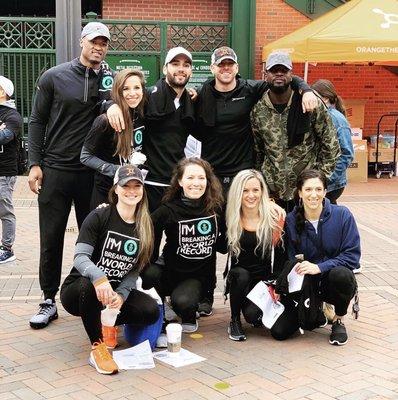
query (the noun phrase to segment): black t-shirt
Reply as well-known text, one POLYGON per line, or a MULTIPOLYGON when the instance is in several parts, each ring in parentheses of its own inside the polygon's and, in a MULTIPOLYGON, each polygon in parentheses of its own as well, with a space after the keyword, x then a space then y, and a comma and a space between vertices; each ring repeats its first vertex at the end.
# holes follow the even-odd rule
POLYGON ((160 206, 152 215, 155 232, 155 259, 161 241, 163 230, 166 235, 166 242, 163 250, 166 267, 170 270, 180 273, 192 273, 205 275, 215 267, 217 242, 219 235, 219 221, 215 214, 211 215, 206 215, 203 205, 199 202, 192 202, 179 199, 160 206))
POLYGON ((22 118, 20 114, 14 109, 6 106, 0 105, 0 126, 4 123, 6 124, 6 128, 14 133, 14 138, 9 142, 0 146, 0 176, 14 176, 18 174, 17 166, 18 146, 18 138, 20 134, 22 126, 22 118))
MULTIPOLYGON (((139 250, 139 240, 137 237, 135 223, 126 223, 120 216, 115 206, 93 210, 85 220, 81 228, 77 241, 77 243, 85 243, 94 247, 93 253, 91 259, 96 266, 103 271, 114 289, 117 287, 125 275, 131 270, 136 267, 136 263, 139 250)), ((66 279, 65 283, 70 279, 75 279, 81 275, 74 267, 69 275, 66 279)))
POLYGON ((263 258, 261 247, 256 250, 257 242, 256 231, 251 231, 243 230, 240 240, 241 252, 238 258, 231 256, 231 268, 236 267, 241 267, 249 271, 253 280, 270 280, 275 279, 279 272, 283 267, 283 265, 286 260, 286 253, 281 243, 275 246, 274 253, 274 263, 272 268, 271 261, 271 252, 267 252, 263 258))
MULTIPOLYGON (((84 142, 84 147, 92 154, 103 160, 103 161, 117 165, 123 165, 129 163, 129 161, 115 154, 117 141, 116 140, 116 136, 117 134, 110 125, 105 114, 102 114, 96 118, 84 142)), ((132 150, 142 152, 143 146, 145 127, 143 118, 138 117, 134 120, 133 133, 131 136, 131 144, 132 150)), ((98 190, 106 194, 113 185, 113 181, 111 177, 104 175, 97 171, 95 174, 95 184, 98 190)))

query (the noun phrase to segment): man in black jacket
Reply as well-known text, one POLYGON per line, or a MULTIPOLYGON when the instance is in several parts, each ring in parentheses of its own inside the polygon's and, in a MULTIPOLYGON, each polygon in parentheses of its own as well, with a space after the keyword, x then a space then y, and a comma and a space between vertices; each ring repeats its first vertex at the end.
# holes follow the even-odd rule
POLYGON ((58 318, 55 297, 59 287, 61 275, 64 234, 73 201, 79 229, 88 213, 93 183, 93 171, 86 168, 80 162, 80 154, 85 137, 100 109, 101 98, 106 99, 113 82, 112 74, 100 67, 108 50, 110 34, 106 26, 98 22, 91 22, 82 29, 80 44, 81 48, 80 57, 68 62, 54 67, 45 72, 40 78, 29 123, 28 139, 29 151, 29 185, 31 190, 38 195, 40 235, 40 260, 39 271, 40 285, 44 295, 44 302, 41 303, 38 311, 30 320, 31 327, 37 329, 46 327, 51 320, 58 318))
POLYGON ((12 261, 16 259, 12 247, 15 239, 16 221, 12 200, 12 195, 18 172, 17 164, 18 152, 18 143, 22 125, 22 118, 15 108, 15 102, 11 100, 14 90, 14 86, 11 80, 3 76, 0 76, 0 218, 2 226, 2 230, 0 250, 0 264, 12 261))

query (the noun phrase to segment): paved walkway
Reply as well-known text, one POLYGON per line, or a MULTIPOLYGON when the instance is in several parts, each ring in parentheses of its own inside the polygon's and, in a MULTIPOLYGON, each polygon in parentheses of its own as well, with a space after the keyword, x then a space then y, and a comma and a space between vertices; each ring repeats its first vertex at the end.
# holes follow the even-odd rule
MULTIPOLYGON (((38 212, 34 195, 26 190, 26 178, 19 178, 15 195, 17 221, 16 261, 0 267, 0 399, 85 399, 184 400, 233 398, 241 400, 258 399, 302 399, 327 400, 398 399, 398 178, 377 180, 373 179, 367 184, 351 184, 341 200, 355 214, 361 234, 363 253, 362 261, 363 273, 358 276, 361 308, 360 319, 356 321, 349 315, 345 322, 351 339, 345 347, 335 347, 328 344, 329 328, 324 328, 293 338, 282 343, 274 341, 265 330, 246 326, 248 340, 240 344, 227 339, 226 328, 229 317, 228 308, 221 299, 221 282, 217 292, 214 315, 200 320, 200 339, 184 335, 182 346, 204 357, 206 361, 178 369, 156 362, 156 369, 141 371, 124 371, 114 376, 101 376, 86 363, 90 345, 79 319, 70 316, 59 306, 59 318, 46 329, 36 331, 29 328, 28 321, 36 309, 40 295, 37 270, 39 251, 38 212)), ((76 236, 76 222, 71 216, 65 238, 63 273, 67 274, 70 268, 76 236)), ((219 274, 226 259, 220 256, 219 274)), ((121 337, 122 346, 126 345, 121 337)))

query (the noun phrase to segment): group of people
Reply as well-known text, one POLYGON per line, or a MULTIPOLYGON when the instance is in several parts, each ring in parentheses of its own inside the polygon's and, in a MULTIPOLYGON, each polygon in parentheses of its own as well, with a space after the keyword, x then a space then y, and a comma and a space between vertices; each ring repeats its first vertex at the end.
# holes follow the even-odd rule
MULTIPOLYGON (((359 266, 360 246, 358 230, 350 210, 334 204, 346 185, 345 170, 352 158, 352 145, 347 137, 346 120, 338 110, 341 103, 332 85, 325 81, 312 89, 301 79, 292 75, 292 64, 289 56, 281 52, 271 53, 266 63, 266 78, 263 82, 240 78, 237 56, 233 49, 224 46, 215 50, 211 58, 211 70, 214 77, 195 90, 186 88, 192 73, 192 54, 181 46, 169 50, 163 68, 164 77, 151 88, 146 88, 143 73, 128 68, 113 75, 104 61, 110 41, 109 29, 100 22, 91 22, 81 31, 81 57, 47 70, 39 80, 29 123, 29 186, 38 196, 40 232, 40 283, 44 299, 29 324, 34 329, 43 328, 58 317, 55 297, 60 287, 64 233, 73 202, 79 229, 72 271, 62 284, 60 300, 67 311, 81 318, 91 343, 90 362, 101 373, 117 373, 117 367, 107 349, 107 338, 117 336, 117 329, 105 330, 101 323, 101 310, 105 307, 121 310, 114 325, 129 323, 139 327, 154 323, 160 316, 155 299, 137 289, 137 278, 141 276, 143 289, 155 288, 161 298, 170 297, 171 307, 181 319, 184 333, 198 330, 197 316, 211 316, 216 284, 216 252, 227 253, 226 292, 230 297, 231 318, 228 328, 230 340, 241 341, 246 339, 240 316, 255 326, 261 326, 262 310, 246 297, 258 282, 266 281, 274 301, 284 304, 284 310, 271 329, 271 335, 278 340, 286 339, 302 327, 299 307, 294 296, 283 290, 283 277, 294 268, 297 274, 316 277, 311 282, 320 299, 335 306, 330 343, 341 345, 347 343, 347 334, 342 319, 356 290, 356 281, 352 271, 359 266), (202 150, 199 154, 191 151, 189 142, 202 150), (161 247, 162 236, 167 239, 161 247)), ((4 130, 0 125, 0 145, 4 130)), ((321 316, 319 326, 325 323, 321 316)))

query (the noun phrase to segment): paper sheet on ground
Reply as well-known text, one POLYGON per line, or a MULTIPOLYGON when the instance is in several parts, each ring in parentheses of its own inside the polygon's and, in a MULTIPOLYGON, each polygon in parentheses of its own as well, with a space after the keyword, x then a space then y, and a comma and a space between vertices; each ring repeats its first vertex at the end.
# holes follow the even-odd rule
POLYGON ((272 299, 267 286, 264 282, 260 281, 249 293, 246 297, 250 300, 255 304, 261 309, 263 313, 262 320, 263 325, 269 329, 273 326, 276 321, 283 312, 285 307, 279 302, 274 302, 272 299))
POLYGON ((153 357, 158 360, 173 366, 177 368, 206 360, 206 359, 187 350, 182 348, 178 354, 178 355, 174 354, 170 355, 170 353, 166 350, 161 351, 153 353, 153 357))
POLYGON ((133 347, 123 350, 117 351, 113 351, 113 358, 116 363, 121 370, 134 369, 147 369, 154 368, 155 366, 151 349, 150 344, 148 340, 147 340, 133 347))
POLYGON ((293 268, 287 277, 289 286, 289 293, 300 291, 302 287, 304 278, 305 275, 301 275, 296 272, 295 268, 293 268))

